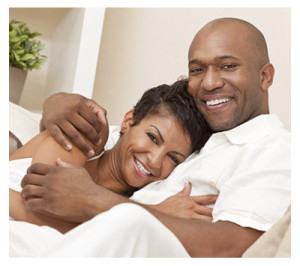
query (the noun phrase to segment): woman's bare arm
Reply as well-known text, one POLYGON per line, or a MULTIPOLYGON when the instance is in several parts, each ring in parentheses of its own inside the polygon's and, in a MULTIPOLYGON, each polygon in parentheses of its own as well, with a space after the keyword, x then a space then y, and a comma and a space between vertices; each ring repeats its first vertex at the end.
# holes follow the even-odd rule
MULTIPOLYGON (((14 160, 24 158, 32 158, 32 163, 44 163, 52 165, 55 165, 58 157, 71 162, 77 165, 82 166, 86 163, 87 156, 81 152, 78 148, 74 147, 71 151, 67 151, 60 146, 50 135, 46 129, 27 143, 11 155, 9 159, 14 160)), ((19 192, 9 189, 9 215, 16 220, 23 221, 39 225, 46 225, 54 228, 63 233, 68 231, 77 225, 77 223, 69 222, 61 220, 59 216, 51 216, 53 215, 39 213, 27 210, 24 206, 24 200, 19 192)))

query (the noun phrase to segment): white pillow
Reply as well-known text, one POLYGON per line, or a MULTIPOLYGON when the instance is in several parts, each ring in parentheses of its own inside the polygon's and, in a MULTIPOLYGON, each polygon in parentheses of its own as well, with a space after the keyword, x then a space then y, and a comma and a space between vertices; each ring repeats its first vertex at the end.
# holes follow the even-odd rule
POLYGON ((10 102, 9 105, 9 130, 14 136, 18 138, 23 145, 27 142, 32 138, 38 134, 40 130, 39 127, 40 122, 42 115, 31 112, 20 106, 10 102))

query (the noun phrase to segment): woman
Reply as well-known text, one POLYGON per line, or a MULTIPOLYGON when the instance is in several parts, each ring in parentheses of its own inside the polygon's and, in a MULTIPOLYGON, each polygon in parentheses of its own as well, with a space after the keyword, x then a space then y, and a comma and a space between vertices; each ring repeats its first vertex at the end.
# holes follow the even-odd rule
MULTIPOLYGON (((40 162, 50 164, 55 164, 58 157, 83 167, 90 175, 94 182, 117 193, 130 196, 135 190, 153 182, 166 178, 178 164, 182 163, 191 153, 201 149, 210 136, 210 130, 196 107, 192 98, 187 92, 187 81, 178 81, 171 86, 163 85, 147 90, 134 108, 125 115, 121 127, 120 138, 116 145, 110 150, 105 151, 99 159, 89 160, 82 152, 75 148, 70 153, 61 148, 48 133, 44 131, 10 156, 12 172, 21 170, 21 174, 16 174, 20 180, 25 174, 24 170, 32 163, 40 162)), ((40 225, 48 225, 62 232, 66 232, 79 224, 65 221, 60 217, 45 215, 28 211, 24 207, 24 200, 18 191, 10 189, 10 215, 13 219, 30 222, 40 225)), ((30 197, 31 190, 35 189, 35 195, 43 196, 43 186, 34 186, 23 190, 23 198, 30 197)), ((169 201, 174 202, 174 197, 156 206, 161 211, 168 212, 169 201)), ((108 127, 102 130, 102 150, 108 135, 108 127)), ((181 210, 176 210, 175 212, 179 215, 181 210)), ((35 178, 33 175, 26 178, 35 178)), ((210 199, 215 200, 215 196, 210 199)))

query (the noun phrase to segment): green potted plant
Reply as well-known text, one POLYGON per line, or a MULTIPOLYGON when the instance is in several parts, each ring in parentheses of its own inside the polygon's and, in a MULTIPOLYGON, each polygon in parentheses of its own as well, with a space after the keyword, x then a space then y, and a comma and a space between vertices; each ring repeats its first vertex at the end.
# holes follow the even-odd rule
POLYGON ((34 39, 38 36, 41 36, 41 34, 37 32, 31 32, 24 22, 15 20, 14 19, 9 22, 9 65, 10 85, 9 100, 18 104, 25 81, 28 70, 40 69, 41 65, 46 61, 46 56, 40 54, 40 51, 46 48, 46 45, 41 43, 41 41, 34 39))

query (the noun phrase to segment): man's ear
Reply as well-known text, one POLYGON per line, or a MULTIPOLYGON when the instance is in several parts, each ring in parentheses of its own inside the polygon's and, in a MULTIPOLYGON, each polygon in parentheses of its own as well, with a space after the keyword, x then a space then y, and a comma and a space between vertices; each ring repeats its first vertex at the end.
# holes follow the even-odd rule
POLYGON ((270 63, 266 63, 261 69, 261 88, 263 91, 267 91, 270 86, 272 85, 274 76, 275 70, 272 64, 270 63))
POLYGON ((133 124, 133 111, 135 110, 131 110, 127 112, 124 117, 121 125, 121 132, 124 133, 130 128, 131 124, 133 124))

